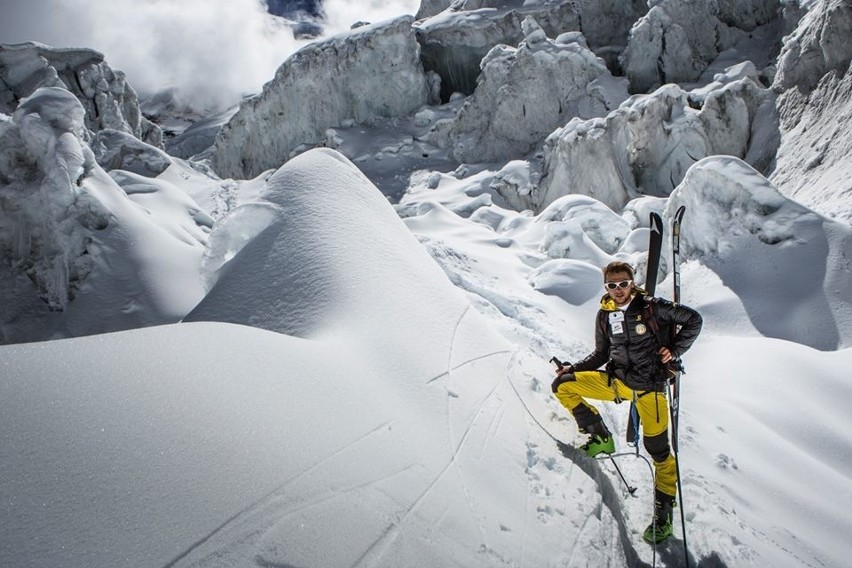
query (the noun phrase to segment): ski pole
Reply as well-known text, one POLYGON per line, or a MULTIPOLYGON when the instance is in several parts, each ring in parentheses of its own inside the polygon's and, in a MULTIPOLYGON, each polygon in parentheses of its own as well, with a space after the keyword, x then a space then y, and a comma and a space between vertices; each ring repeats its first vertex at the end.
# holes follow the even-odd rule
MULTIPOLYGON (((676 420, 674 408, 680 403, 670 403, 670 414, 673 426, 672 451, 675 459, 677 482, 677 491, 679 503, 683 537, 683 542, 685 565, 688 568, 690 567, 687 542, 684 507, 683 504, 683 495, 680 471, 680 462, 678 454, 678 450, 676 426, 676 420)), ((670 381, 667 386, 670 402, 675 398, 679 398, 679 393, 680 371, 678 371, 674 380, 677 387, 676 391, 670 381)))

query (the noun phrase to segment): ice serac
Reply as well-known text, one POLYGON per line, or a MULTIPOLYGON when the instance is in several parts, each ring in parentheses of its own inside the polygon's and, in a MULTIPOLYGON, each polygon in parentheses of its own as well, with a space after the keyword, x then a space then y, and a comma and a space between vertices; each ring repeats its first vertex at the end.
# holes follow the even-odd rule
POLYGON ((416 23, 417 37, 422 47, 424 65, 427 70, 436 72, 442 79, 442 99, 447 100, 453 92, 473 93, 480 70, 480 62, 493 47, 503 44, 516 47, 525 38, 522 23, 526 17, 533 17, 549 37, 556 37, 565 32, 579 31, 583 33, 590 49, 609 62, 616 63, 618 54, 623 50, 630 27, 647 9, 643 2, 623 2, 615 0, 580 0, 572 2, 536 2, 480 0, 453 3, 452 8, 416 23))
POLYGON ((107 212, 88 199, 79 186, 80 180, 94 165, 94 155, 82 141, 85 112, 78 100, 68 91, 59 87, 38 88, 30 97, 23 99, 10 119, 0 123, 0 213, 5 221, 0 227, 0 251, 19 272, 26 274, 39 290, 39 295, 51 309, 62 310, 93 267, 88 253, 92 231, 107 225, 107 212))
POLYGON ((262 93, 244 103, 219 134, 214 145, 212 167, 223 177, 245 178, 279 167, 301 149, 320 144, 326 129, 346 123, 369 122, 373 118, 407 116, 428 102, 429 89, 412 28, 412 16, 404 16, 387 22, 361 27, 324 41, 312 44, 298 51, 280 66, 273 80, 265 85, 262 93))
POLYGON ((852 343, 849 323, 852 319, 852 285, 848 277, 848 255, 852 247, 852 230, 846 225, 833 221, 798 203, 783 196, 766 178, 739 159, 727 156, 713 156, 696 163, 670 198, 666 215, 671 215, 682 204, 695 213, 682 228, 681 247, 684 259, 696 259, 717 273, 721 279, 742 301, 753 324, 764 336, 781 338, 824 350, 843 349, 852 343), (765 272, 752 270, 756 259, 771 259, 771 266, 794 267, 808 278, 769 277, 765 272), (772 294, 766 294, 765 287, 767 278, 772 279, 772 294))
POLYGON ((526 199, 531 209, 540 210, 563 195, 576 193, 591 196, 617 210, 639 195, 666 197, 680 183, 690 166, 705 157, 716 154, 726 154, 751 159, 760 164, 767 163, 766 149, 753 147, 771 139, 771 133, 764 132, 754 118, 772 113, 774 98, 772 92, 759 86, 746 67, 717 78, 729 83, 720 84, 708 93, 688 93, 676 85, 667 85, 648 95, 635 96, 604 118, 585 120, 575 119, 546 139, 544 174, 539 187, 530 192, 526 199))
POLYGON ((517 47, 495 46, 481 62, 482 72, 475 91, 460 110, 449 134, 453 156, 460 162, 479 162, 520 157, 527 153, 556 128, 577 116, 585 119, 604 115, 628 98, 626 81, 618 81, 612 77, 603 61, 588 50, 581 34, 565 34, 569 39, 555 41, 547 38, 544 31, 532 17, 528 16, 523 23, 526 39, 517 47))
MULTIPOLYGON (((0 278, 4 291, 4 302, 0 303, 0 343, 40 340, 116 330, 176 320, 200 299, 201 286, 196 274, 209 221, 186 194, 175 189, 161 215, 150 214, 163 202, 164 193, 148 187, 144 205, 137 205, 96 163, 94 154, 86 143, 85 112, 81 102, 63 87, 43 87, 21 100, 11 117, 0 115, 0 268, 0 278)), ((128 134, 112 131, 154 151, 128 134)))
POLYGON ((815 3, 811 11, 804 16, 795 32, 785 39, 773 87, 779 94, 778 106, 781 123, 782 139, 771 181, 785 194, 825 214, 852 223, 852 188, 847 181, 852 178, 852 164, 848 158, 852 153, 852 142, 848 135, 848 126, 852 120, 852 72, 849 65, 852 60, 852 2, 836 0, 815 3))
POLYGON ((85 127, 93 134, 105 129, 111 129, 125 132, 151 145, 162 147, 162 130, 142 116, 136 92, 126 80, 123 72, 111 69, 100 52, 88 49, 53 48, 37 43, 30 42, 21 44, 0 44, 0 112, 10 114, 16 109, 20 100, 31 95, 40 87, 57 87, 67 89, 79 100, 85 112, 84 119, 85 127))
POLYGON ((696 81, 702 73, 718 56, 721 52, 731 48, 741 39, 759 26, 768 24, 779 16, 778 2, 771 0, 750 0, 743 2, 704 0, 664 0, 655 4, 643 18, 631 29, 628 43, 622 57, 622 64, 631 85, 631 93, 647 92, 667 83, 696 81))

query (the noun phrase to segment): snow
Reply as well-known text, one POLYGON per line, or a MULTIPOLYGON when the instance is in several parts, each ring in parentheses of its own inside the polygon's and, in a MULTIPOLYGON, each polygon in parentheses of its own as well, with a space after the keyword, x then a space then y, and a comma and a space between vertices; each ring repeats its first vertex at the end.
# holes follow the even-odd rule
MULTIPOLYGON (((463 111, 480 127, 493 107, 474 114, 476 95, 455 94, 442 104, 429 96, 448 78, 423 73, 410 109, 361 121, 349 113, 304 115, 296 122, 313 133, 289 154, 228 180, 211 169, 211 137, 234 111, 203 116, 168 153, 123 127, 93 127, 88 103, 63 82, 45 81, 51 67, 13 48, 5 78, 39 76, 23 99, 4 98, 0 116, 0 447, 0 565, 108 567, 362 566, 683 566, 684 535, 677 514, 674 539, 654 549, 641 540, 651 513, 652 481, 646 454, 626 445, 627 405, 597 405, 616 437, 619 467, 636 494, 629 493, 609 460, 588 460, 577 447, 584 437, 550 392, 553 355, 570 362, 590 352, 601 289, 600 266, 614 260, 630 262, 644 282, 650 211, 670 218, 680 205, 687 208, 681 241, 683 301, 703 314, 705 330, 684 359, 679 444, 685 523, 691 566, 846 566, 851 556, 852 448, 849 414, 852 325, 848 166, 848 61, 841 36, 849 3, 825 0, 789 5, 770 23, 773 2, 694 2, 678 7, 677 18, 720 32, 716 55, 691 59, 698 77, 624 98, 624 82, 612 65, 643 25, 643 8, 605 2, 574 3, 586 21, 580 31, 566 3, 471 1, 427 4, 434 16, 414 24, 410 17, 363 27, 317 44, 299 67, 305 105, 330 103, 319 91, 366 75, 327 74, 346 47, 374 45, 412 55, 414 44, 383 43, 381 31, 398 25, 399 36, 488 40, 502 17, 509 34, 525 29, 527 43, 496 48, 484 64, 516 64, 520 52, 594 60, 602 78, 580 82, 608 105, 597 117, 568 118, 530 139, 532 151, 490 161, 453 158, 450 132, 463 111), (817 70, 804 55, 829 42, 817 70), (792 34, 775 61, 783 27, 792 34)), ((507 90, 536 103, 547 89, 526 89, 535 60, 506 75, 507 90)), ((54 51, 41 45, 46 61, 97 60, 89 50, 54 51)), ((667 242, 657 292, 667 296, 673 285, 667 242)), ((269 115, 255 123, 258 144, 274 145, 269 115)), ((402 99, 392 85, 373 83, 367 94, 402 99)), ((164 99, 157 118, 168 124, 174 111, 164 99)), ((375 54, 359 54, 365 66, 382 65, 375 54)), ((674 3, 649 2, 659 13, 674 3)), ((660 33, 680 33, 671 21, 660 33)), ((355 13, 340 5, 340 20, 355 13)))

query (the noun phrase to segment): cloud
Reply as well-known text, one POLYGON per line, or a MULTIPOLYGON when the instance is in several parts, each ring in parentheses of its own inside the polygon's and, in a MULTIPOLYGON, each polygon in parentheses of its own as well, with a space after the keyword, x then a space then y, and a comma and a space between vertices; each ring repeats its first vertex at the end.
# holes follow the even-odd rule
POLYGON ((356 1, 348 0, 324 0, 323 4, 328 18, 328 27, 337 31, 349 29, 353 23, 360 21, 374 23, 404 14, 416 14, 421 0, 360 0, 356 1))
MULTIPOLYGON (((112 67, 124 71, 131 85, 143 96, 170 88, 174 89, 180 101, 199 109, 213 110, 234 104, 245 94, 257 92, 287 57, 308 42, 295 39, 289 27, 280 19, 269 15, 260 0, 30 0, 5 7, 0 27, 0 37, 4 43, 36 41, 56 47, 87 47, 102 52, 112 67)), ((349 1, 329 0, 324 4, 330 20, 326 31, 333 33, 344 30, 357 20, 377 21, 417 10, 418 0, 366 1, 364 6, 349 1)))

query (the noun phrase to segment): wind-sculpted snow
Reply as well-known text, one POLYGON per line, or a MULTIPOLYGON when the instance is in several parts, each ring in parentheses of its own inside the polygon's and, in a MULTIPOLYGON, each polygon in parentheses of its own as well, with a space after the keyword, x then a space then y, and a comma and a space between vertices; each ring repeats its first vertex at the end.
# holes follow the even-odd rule
POLYGON ((682 183, 669 199, 668 210, 670 214, 683 204, 691 214, 683 230, 681 248, 685 259, 698 259, 709 268, 740 298, 753 324, 763 335, 781 338, 824 350, 841 349, 852 345, 852 286, 848 272, 849 255, 852 250, 852 228, 829 219, 785 197, 762 176, 740 160, 728 157, 710 157, 691 167, 682 183), (774 275, 752 269, 757 259, 768 259, 778 268, 774 275))
POLYGON ((583 45, 572 41, 564 43, 548 39, 542 29, 530 16, 523 21, 526 38, 517 49, 506 46, 495 46, 481 62, 482 71, 473 94, 459 111, 456 121, 449 133, 453 155, 459 161, 480 162, 524 156, 552 131, 576 116, 585 119, 604 115, 627 98, 626 82, 620 83, 611 76, 604 63, 583 45))
POLYGON ((274 78, 264 86, 263 92, 245 102, 220 132, 215 142, 212 160, 214 169, 223 177, 245 178, 279 167, 301 149, 320 144, 328 127, 367 122, 375 118, 408 116, 427 103, 429 90, 411 25, 413 17, 405 16, 385 23, 362 27, 343 35, 309 45, 294 54, 279 67, 274 78))
POLYGON ((85 111, 84 124, 93 134, 103 129, 113 129, 129 133, 139 139, 156 146, 162 146, 162 133, 160 129, 142 116, 136 92, 127 82, 123 73, 112 69, 105 63, 103 54, 87 49, 58 49, 34 43, 12 45, 0 44, 0 112, 11 113, 16 109, 19 101, 29 96, 40 87, 57 87, 66 89, 77 97, 85 111))
POLYGON ((646 96, 635 96, 604 118, 583 121, 576 118, 554 133, 545 141, 545 171, 539 187, 531 192, 524 201, 536 211, 563 195, 576 193, 591 196, 617 210, 639 195, 665 197, 678 185, 691 165, 706 156, 724 154, 753 159, 756 163, 765 165, 772 153, 772 136, 762 131, 765 122, 753 122, 756 116, 765 117, 772 114, 772 94, 746 76, 705 94, 692 95, 673 85, 665 86, 646 96), (750 149, 749 141, 759 143, 750 149))

